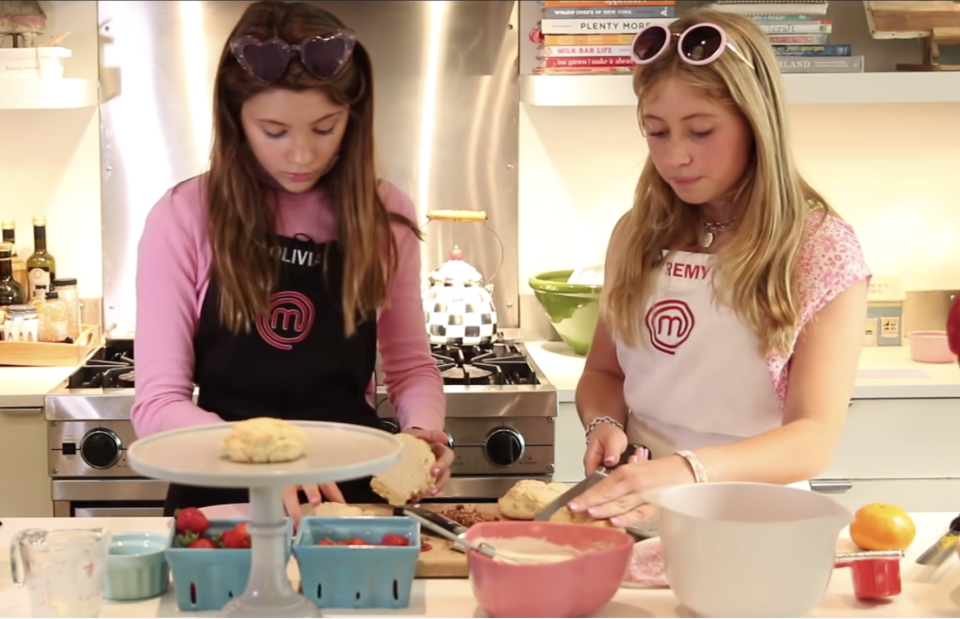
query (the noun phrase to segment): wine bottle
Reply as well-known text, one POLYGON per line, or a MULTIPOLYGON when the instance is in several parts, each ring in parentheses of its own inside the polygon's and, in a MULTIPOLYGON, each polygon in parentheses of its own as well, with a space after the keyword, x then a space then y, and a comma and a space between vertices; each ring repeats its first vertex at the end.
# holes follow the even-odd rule
POLYGON ((52 290, 51 284, 56 275, 56 261, 54 256, 47 251, 46 234, 46 224, 45 217, 33 217, 34 235, 34 252, 27 260, 28 280, 29 290, 27 295, 30 301, 38 300, 43 301, 46 297, 46 293, 52 290))
POLYGON ((28 290, 28 285, 26 263, 24 259, 18 255, 15 229, 17 223, 13 220, 5 220, 0 223, 0 231, 2 231, 2 239, 0 242, 11 244, 12 259, 13 277, 25 292, 28 290))
POLYGON ((24 292, 21 286, 13 277, 12 262, 12 246, 8 243, 0 243, 0 307, 11 305, 16 305, 24 303, 24 292))

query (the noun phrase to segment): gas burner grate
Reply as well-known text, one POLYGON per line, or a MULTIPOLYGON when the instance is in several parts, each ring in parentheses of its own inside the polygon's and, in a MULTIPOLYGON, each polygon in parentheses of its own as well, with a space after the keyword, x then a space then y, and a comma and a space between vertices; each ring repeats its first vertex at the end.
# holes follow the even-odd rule
POLYGON ((435 346, 432 350, 432 357, 436 360, 445 384, 452 385, 535 385, 539 382, 525 355, 514 345, 499 342, 491 345, 467 347, 451 346, 435 346))
POLYGON ((113 388, 133 388, 135 384, 135 371, 132 346, 132 342, 123 341, 118 343, 109 343, 92 357, 68 379, 68 387, 72 389, 98 388, 108 389, 113 388))

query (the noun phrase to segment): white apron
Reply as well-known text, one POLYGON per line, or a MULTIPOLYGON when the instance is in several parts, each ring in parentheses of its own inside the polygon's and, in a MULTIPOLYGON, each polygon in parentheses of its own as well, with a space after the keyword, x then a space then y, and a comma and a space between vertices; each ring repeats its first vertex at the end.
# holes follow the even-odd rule
MULTIPOLYGON (((759 351, 757 335, 738 320, 732 309, 714 303, 712 289, 712 255, 676 251, 662 266, 645 315, 646 340, 631 348, 616 338, 618 360, 625 376, 624 397, 631 414, 625 427, 629 440, 648 446, 654 458, 667 456, 677 451, 727 444, 771 430, 782 425, 782 415, 765 359, 759 351)), ((809 482, 790 485, 810 489, 809 482)))

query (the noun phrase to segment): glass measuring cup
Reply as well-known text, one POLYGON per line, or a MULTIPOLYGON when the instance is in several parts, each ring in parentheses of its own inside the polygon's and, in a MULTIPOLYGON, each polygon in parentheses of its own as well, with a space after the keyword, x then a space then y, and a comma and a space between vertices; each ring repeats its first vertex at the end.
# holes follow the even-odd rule
POLYGON ((87 618, 99 616, 102 606, 109 541, 108 530, 100 528, 50 530, 40 529, 26 529, 15 534, 11 540, 10 553, 12 578, 17 587, 27 586, 33 617, 70 617, 87 618))

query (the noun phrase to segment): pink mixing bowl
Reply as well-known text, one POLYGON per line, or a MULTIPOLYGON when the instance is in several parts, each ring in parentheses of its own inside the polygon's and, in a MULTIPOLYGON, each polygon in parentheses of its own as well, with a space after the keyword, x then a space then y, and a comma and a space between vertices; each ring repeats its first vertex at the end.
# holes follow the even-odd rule
POLYGON ((468 552, 468 562, 473 592, 480 606, 492 617, 584 617, 592 614, 609 602, 619 588, 628 567, 634 542, 632 537, 618 530, 588 525, 544 522, 491 522, 473 525, 466 535, 467 540, 526 537, 540 538, 559 545, 569 546, 586 551, 569 560, 533 565, 521 565, 497 561, 475 552, 468 552))

